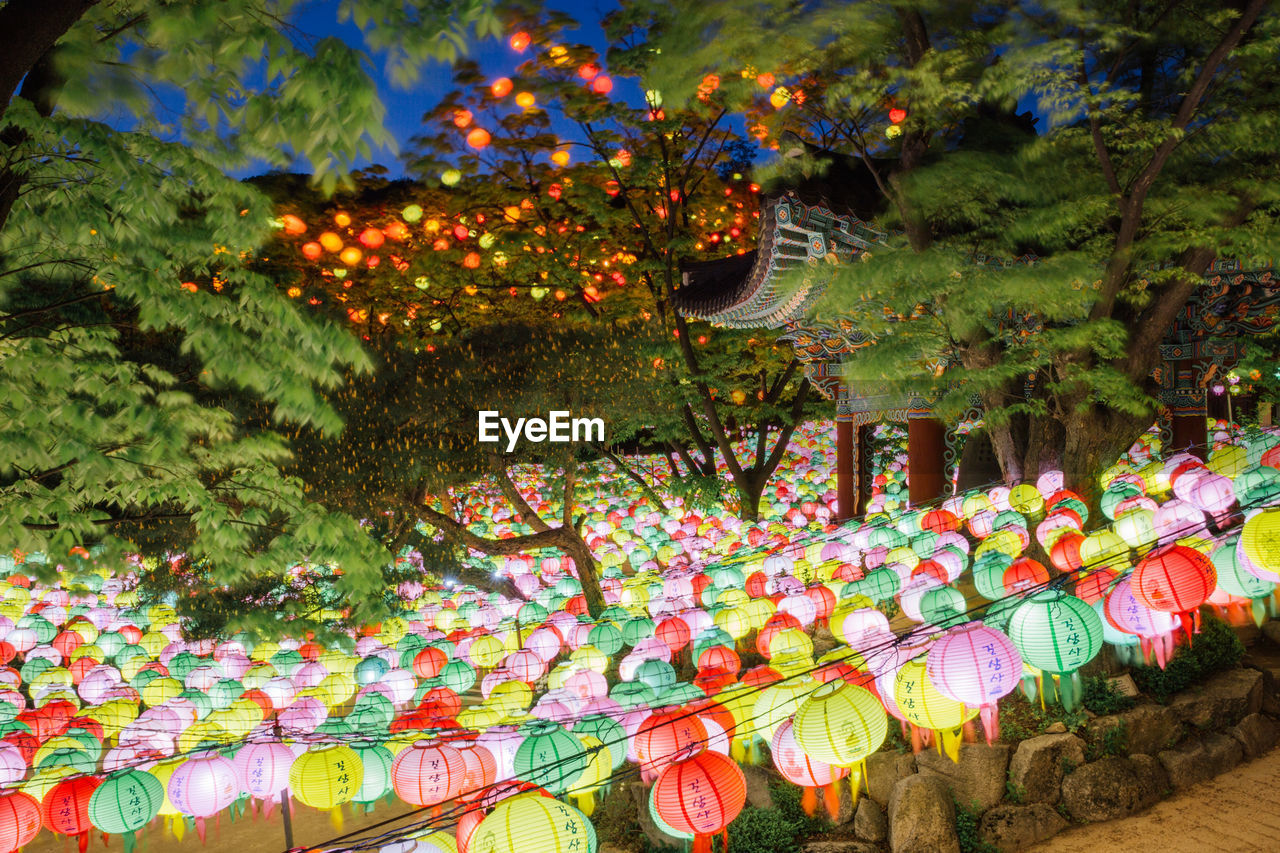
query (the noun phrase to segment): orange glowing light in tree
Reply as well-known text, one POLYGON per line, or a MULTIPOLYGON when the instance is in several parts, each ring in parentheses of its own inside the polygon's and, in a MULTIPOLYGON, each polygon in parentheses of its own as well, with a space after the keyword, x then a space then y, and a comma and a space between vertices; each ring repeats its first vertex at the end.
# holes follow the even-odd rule
POLYGON ((561 198, 563 190, 560 184, 551 184, 548 188, 548 195, 554 200, 558 200, 561 198))
POLYGON ((313 241, 305 243, 301 247, 301 252, 306 259, 310 260, 315 260, 319 258, 323 252, 323 248, 320 243, 313 241))
POLYGON ((559 149, 552 153, 550 158, 555 165, 563 167, 569 163, 570 159, 570 152, 564 149, 559 149))
POLYGON ((613 82, 608 76, 602 75, 593 80, 591 84, 592 90, 598 94, 607 95, 613 89, 613 82))
POLYGON ((304 222, 297 216, 291 214, 287 214, 282 217, 283 227, 285 232, 293 236, 301 235, 307 230, 304 222))
POLYGON ((335 224, 340 228, 347 228, 351 223, 351 217, 344 212, 340 212, 334 215, 335 224))
POLYGON ((765 71, 757 76, 756 81, 761 88, 771 88, 775 82, 775 78, 773 74, 765 71))
POLYGON ((512 35, 509 40, 510 47, 517 52, 522 52, 528 48, 531 43, 531 37, 526 31, 519 31, 512 35))
POLYGON ((491 137, 489 133, 482 128, 477 127, 471 130, 466 137, 467 144, 471 147, 477 149, 483 149, 490 143, 491 137))
POLYGON ((181 285, 182 288, 190 292, 194 293, 198 291, 198 286, 193 282, 187 281, 189 282, 182 282, 181 285))
POLYGON ((402 241, 408 238, 409 234, 409 228, 403 223, 397 220, 384 227, 383 232, 388 238, 398 241, 402 241))
POLYGON ((585 63, 577 69, 578 76, 587 81, 595 79, 600 73, 600 68, 593 63, 585 63))
POLYGON ((479 253, 475 252, 470 252, 464 257, 463 266, 469 269, 475 269, 480 266, 481 260, 479 253))
POLYGON ((469 126, 473 119, 473 115, 471 111, 464 109, 459 109, 454 112, 452 120, 456 127, 463 129, 469 126))
POLYGON ((340 252, 343 246, 342 239, 336 234, 332 232, 324 232, 319 236, 318 241, 321 246, 327 251, 335 253, 340 252))
POLYGON ((567 293, 562 290, 556 290, 554 296, 559 301, 564 301, 567 297, 567 293))
POLYGON ((469 235, 469 229, 464 225, 459 224, 454 227, 453 232, 454 235, 457 240, 465 240, 469 235))
POLYGON ((375 228, 366 228, 359 236, 359 240, 366 248, 375 249, 384 244, 385 236, 383 232, 375 228))
POLYGON ((907 113, 905 109, 899 108, 894 108, 889 111, 889 119, 894 124, 898 124, 905 120, 907 113))
POLYGON ((494 97, 501 98, 510 94, 513 89, 513 83, 511 79, 506 77, 502 77, 495 80, 491 86, 491 91, 494 97))
POLYGON ((363 252, 355 246, 351 246, 343 249, 339 255, 339 260, 345 265, 349 267, 353 267, 359 263, 363 256, 363 252))
POLYGON ((521 92, 516 94, 515 99, 516 104, 523 109, 530 109, 535 105, 536 101, 535 96, 529 92, 521 92))

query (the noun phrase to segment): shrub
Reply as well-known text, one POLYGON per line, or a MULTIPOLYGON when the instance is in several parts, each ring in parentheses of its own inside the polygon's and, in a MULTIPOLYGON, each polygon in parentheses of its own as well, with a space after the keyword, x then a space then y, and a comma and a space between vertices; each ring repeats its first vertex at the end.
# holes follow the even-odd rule
POLYGON ((955 814, 957 835, 961 853, 999 853, 999 848, 981 838, 979 830, 981 813, 979 809, 966 807, 957 800, 955 804, 955 814))
POLYGON ((1083 689, 1082 702, 1085 708, 1097 715, 1106 715, 1118 713, 1128 710, 1138 703, 1136 698, 1124 695, 1118 691, 1109 679, 1103 676, 1090 676, 1083 679, 1083 689))
POLYGON ((1190 644, 1179 647, 1165 668, 1146 666, 1135 667, 1131 674, 1139 688, 1161 702, 1166 702, 1175 694, 1206 679, 1211 675, 1237 666, 1244 655, 1244 647, 1230 626, 1213 616, 1206 615, 1203 620, 1201 633, 1194 636, 1190 644))
POLYGON ((795 853, 798 849, 797 825, 788 819, 778 810, 764 810, 747 805, 728 828, 729 842, 729 853, 795 853))

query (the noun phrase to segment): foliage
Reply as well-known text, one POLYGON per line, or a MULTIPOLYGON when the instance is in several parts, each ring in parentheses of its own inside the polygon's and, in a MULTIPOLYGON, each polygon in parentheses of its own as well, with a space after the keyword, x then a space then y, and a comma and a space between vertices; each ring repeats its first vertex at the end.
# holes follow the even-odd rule
POLYGON ((622 850, 650 853, 646 837, 642 834, 638 819, 636 802, 628 788, 621 786, 615 786, 603 797, 590 817, 600 845, 622 850))
POLYGON ((878 339, 845 359, 846 376, 886 384, 897 393, 939 394, 944 418, 962 410, 979 393, 1006 480, 1032 479, 1042 467, 1062 467, 1070 485, 1084 484, 1151 423, 1159 390, 1157 345, 1187 303, 1215 255, 1264 266, 1280 235, 1280 163, 1275 135, 1256 132, 1270 126, 1278 108, 1270 61, 1280 43, 1280 16, 1262 0, 1227 8, 1207 1, 1015 4, 806 2, 687 0, 671 4, 646 81, 673 100, 719 84, 711 100, 744 113, 763 145, 781 150, 774 171, 788 180, 828 181, 827 191, 886 230, 885 245, 840 268, 813 310, 814 319, 845 319, 878 339), (1015 111, 1035 103, 1037 116, 1015 111))
MULTIPOLYGON (((406 159, 410 169, 430 186, 448 179, 453 191, 441 221, 473 226, 480 244, 432 240, 440 255, 409 262, 430 265, 428 293, 451 311, 436 330, 453 332, 466 323, 465 312, 453 309, 459 279, 468 297, 486 300, 485 312, 526 311, 555 318, 588 317, 597 322, 640 319, 658 328, 670 347, 662 359, 669 372, 668 396, 677 402, 674 419, 656 418, 636 439, 677 459, 682 489, 705 501, 714 494, 695 479, 716 477, 717 455, 729 469, 742 518, 757 518, 760 498, 796 424, 815 410, 792 350, 733 330, 712 330, 678 316, 672 304, 686 262, 746 252, 755 236, 756 188, 743 174, 751 159, 750 149, 725 122, 726 113, 719 105, 669 99, 653 91, 642 106, 607 97, 584 83, 607 65, 609 76, 642 80, 649 53, 646 36, 663 18, 662 4, 628 4, 604 21, 610 45, 605 57, 571 38, 572 18, 531 4, 509 5, 510 26, 531 35, 531 56, 510 76, 511 87, 495 90, 472 63, 457 63, 454 78, 458 88, 425 117, 426 127, 406 159), (470 134, 481 128, 488 143, 474 147, 470 134), (455 258, 470 264, 461 271, 448 265, 455 258), (570 139, 557 132, 566 124, 576 132, 570 139), (528 106, 512 107, 512 99, 524 97, 528 106)), ((435 312, 423 301, 422 313, 435 312)))
POLYGON ((729 840, 728 853, 794 853, 798 850, 796 825, 781 815, 780 811, 761 809, 747 804, 728 827, 729 840))
POLYGON ((1016 692, 1001 700, 999 704, 999 722, 1002 742, 1014 743, 1044 734, 1047 728, 1057 722, 1063 723, 1070 732, 1078 731, 1083 725, 1086 719, 1082 711, 1069 712, 1056 704, 1049 704, 1043 707, 1037 702, 1030 702, 1020 693, 1016 692))
POLYGON ((1086 744, 1085 755, 1086 761, 1093 761, 1105 756, 1116 756, 1126 754, 1128 747, 1128 729, 1127 724, 1122 718, 1117 724, 1102 731, 1101 736, 1088 738, 1086 744))
POLYGON ((1137 699, 1120 693, 1108 677, 1102 676, 1088 676, 1083 679, 1082 705, 1090 711, 1098 715, 1114 714, 1128 710, 1137 704, 1137 699))
POLYGON ((1139 688, 1161 702, 1167 702, 1177 693, 1197 684, 1216 673, 1236 667, 1244 655, 1244 647, 1233 629, 1219 618, 1204 614, 1200 633, 1195 635, 1190 643, 1180 646, 1164 668, 1152 666, 1139 666, 1132 669, 1131 674, 1139 688))
POLYGON ((802 806, 803 789, 799 786, 782 783, 772 783, 770 787, 770 793, 776 811, 795 827, 795 835, 801 838, 822 832, 830 828, 831 822, 825 810, 819 806, 814 815, 807 815, 802 806))
POLYGON ((981 809, 976 806, 972 808, 964 805, 957 799, 955 803, 955 816, 957 836, 961 853, 998 853, 999 848, 981 838, 980 831, 981 809))
MULTIPOLYGON (((92 568, 74 554, 89 546, 98 566, 117 567, 122 552, 139 550, 155 561, 179 560, 197 577, 179 598, 185 606, 207 602, 212 620, 262 633, 299 632, 384 613, 380 592, 392 556, 362 532, 358 520, 310 499, 299 479, 281 473, 289 455, 285 431, 303 426, 328 435, 342 424, 325 397, 345 375, 362 376, 371 364, 351 334, 320 317, 298 311, 257 262, 273 213, 264 195, 224 174, 253 160, 281 166, 309 158, 322 188, 332 187, 353 160, 389 140, 364 54, 336 39, 303 39, 290 21, 302 5, 294 2, 80 3, 12 0, 0 7, 0 411, 4 460, 0 465, 0 537, 50 574, 92 568), (331 587, 330 607, 299 594, 276 609, 259 606, 275 590, 312 578, 331 587)), ((375 47, 406 69, 429 56, 452 56, 466 32, 493 32, 495 20, 486 2, 403 4, 371 0, 343 5, 375 47), (401 27, 406 14, 420 26, 401 27)))

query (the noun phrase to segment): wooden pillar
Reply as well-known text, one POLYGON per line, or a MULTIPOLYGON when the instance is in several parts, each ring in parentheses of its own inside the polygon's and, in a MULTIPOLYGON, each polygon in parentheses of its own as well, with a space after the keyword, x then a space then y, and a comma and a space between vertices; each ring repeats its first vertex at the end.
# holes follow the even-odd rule
POLYGON ((836 521, 844 521, 855 517, 858 511, 858 473, 857 469, 858 457, 858 430, 851 420, 836 420, 836 457, 837 503, 836 521))
POLYGON ((1186 450, 1202 458, 1206 458, 1208 441, 1207 418, 1207 392, 1196 382, 1198 372, 1192 362, 1182 361, 1170 365, 1175 372, 1172 400, 1170 407, 1171 425, 1171 447, 1166 449, 1166 455, 1176 452, 1186 450))
POLYGON ((908 424, 908 488, 910 504, 917 506, 940 500, 944 496, 945 478, 944 454, 945 450, 945 425, 926 410, 916 410, 909 413, 908 424))

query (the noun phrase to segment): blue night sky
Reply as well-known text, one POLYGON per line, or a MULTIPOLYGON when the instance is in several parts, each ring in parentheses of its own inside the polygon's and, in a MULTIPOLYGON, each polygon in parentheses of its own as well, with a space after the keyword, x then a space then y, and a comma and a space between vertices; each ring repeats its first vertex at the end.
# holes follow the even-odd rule
MULTIPOLYGON (((450 65, 438 62, 426 68, 418 83, 408 91, 390 82, 384 73, 385 68, 379 56, 373 58, 381 98, 387 109, 387 125, 403 151, 407 148, 409 139, 421 131, 421 118, 452 90, 450 65)), ((603 54, 607 44, 599 24, 603 16, 618 6, 613 0, 547 0, 548 8, 566 12, 583 24, 574 35, 576 41, 590 45, 603 54)), ((297 17, 296 24, 303 32, 315 37, 337 36, 353 46, 364 48, 361 32, 353 24, 341 25, 335 21, 335 4, 331 2, 313 3, 297 17)), ((468 53, 490 77, 508 76, 529 54, 520 55, 510 48, 505 37, 471 42, 468 53)), ((390 151, 374 151, 373 161, 386 166, 394 176, 402 174, 398 156, 390 151)), ((621 81, 613 97, 640 96, 639 88, 621 81)), ((308 170, 306 163, 299 163, 297 169, 308 170)))

